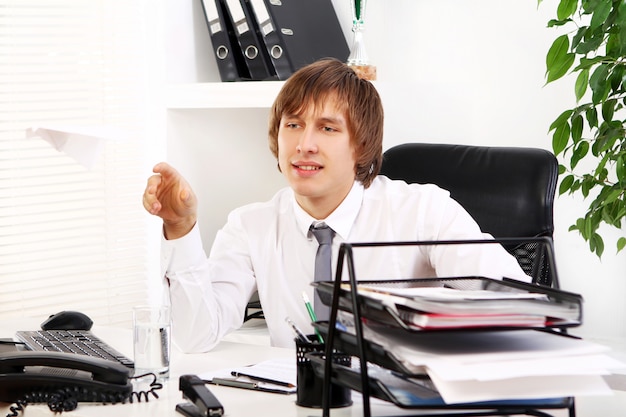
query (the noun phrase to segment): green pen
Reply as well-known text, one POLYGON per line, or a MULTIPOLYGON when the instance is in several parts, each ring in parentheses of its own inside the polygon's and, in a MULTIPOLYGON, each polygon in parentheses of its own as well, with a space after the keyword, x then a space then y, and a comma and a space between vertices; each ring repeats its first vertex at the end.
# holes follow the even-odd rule
MULTIPOLYGON (((303 290, 302 295, 302 296, 310 318, 313 323, 317 321, 317 318, 309 299, 305 292, 303 290)), ((319 332, 317 328, 314 328, 315 332, 320 343, 324 343, 323 337, 322 336, 319 332)))

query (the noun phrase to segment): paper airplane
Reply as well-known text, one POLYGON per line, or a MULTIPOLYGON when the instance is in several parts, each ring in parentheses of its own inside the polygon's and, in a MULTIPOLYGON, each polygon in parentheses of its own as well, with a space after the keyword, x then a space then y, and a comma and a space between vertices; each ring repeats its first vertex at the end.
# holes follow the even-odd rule
POLYGON ((93 168, 104 147, 105 141, 110 140, 125 140, 128 136, 128 132, 119 128, 108 126, 90 126, 39 126, 30 128, 26 130, 26 138, 39 137, 47 142, 60 152, 62 152, 71 157, 88 169, 93 168))

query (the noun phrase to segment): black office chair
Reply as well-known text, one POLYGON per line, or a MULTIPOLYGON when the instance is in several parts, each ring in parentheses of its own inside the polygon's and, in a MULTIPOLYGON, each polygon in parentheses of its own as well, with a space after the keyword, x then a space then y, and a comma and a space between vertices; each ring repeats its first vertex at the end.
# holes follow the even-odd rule
MULTIPOLYGON (((483 230, 497 238, 545 237, 552 238, 554 229, 553 220, 553 206, 558 173, 558 164, 554 155, 548 151, 536 148, 471 146, 465 145, 418 143, 407 143, 392 147, 384 153, 381 174, 393 179, 402 179, 409 183, 433 183, 449 191, 452 197, 462 205, 474 218, 483 230)), ((541 245, 532 243, 505 248, 515 256, 526 273, 533 277, 534 283, 558 287, 557 274, 551 274, 541 245)))
POLYGON ((252 319, 265 319, 263 310, 260 301, 258 297, 258 292, 255 292, 251 298, 248 302, 245 309, 244 316, 244 322, 248 321, 252 319))

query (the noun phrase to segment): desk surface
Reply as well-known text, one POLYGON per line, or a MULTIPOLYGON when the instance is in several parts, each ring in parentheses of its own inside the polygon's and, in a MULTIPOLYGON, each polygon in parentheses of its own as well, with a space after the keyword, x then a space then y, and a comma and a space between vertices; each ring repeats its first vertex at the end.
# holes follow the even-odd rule
MULTIPOLYGON (((108 405, 81 403, 77 409, 66 414, 70 417, 108 417, 112 415, 123 415, 127 417, 163 416, 182 417, 175 410, 175 405, 183 400, 178 387, 178 376, 185 374, 200 374, 208 371, 247 365, 274 358, 295 357, 294 351, 290 349, 273 348, 267 345, 267 335, 264 326, 252 324, 230 336, 210 352, 202 354, 184 354, 172 348, 171 376, 159 393, 159 399, 152 398, 147 402, 108 405)), ((227 387, 210 386, 211 390, 223 405, 226 417, 243 417, 271 415, 275 417, 300 417, 321 415, 321 410, 305 408, 295 405, 295 395, 284 395, 250 391, 227 387)), ((626 409, 626 391, 615 391, 615 395, 599 397, 582 397, 576 399, 577 417, 623 417, 626 409)), ((129 357, 132 357, 132 330, 94 326, 92 332, 129 357)), ((372 400, 372 416, 400 416, 410 414, 417 415, 416 410, 402 410, 389 403, 372 400)), ((39 321, 21 321, 10 323, 0 322, 0 337, 10 337, 18 330, 27 330, 38 329, 39 321)), ((331 410, 331 416, 349 417, 362 415, 360 397, 356 396, 354 406, 331 410)), ((31 405, 26 408, 25 417, 50 416, 54 414, 44 405, 31 405)), ((621 360, 626 354, 626 341, 615 341, 614 348, 621 360)), ((7 404, 0 403, 0 417, 4 416, 9 412, 7 404)), ((566 417, 565 410, 556 410, 553 415, 566 417)))

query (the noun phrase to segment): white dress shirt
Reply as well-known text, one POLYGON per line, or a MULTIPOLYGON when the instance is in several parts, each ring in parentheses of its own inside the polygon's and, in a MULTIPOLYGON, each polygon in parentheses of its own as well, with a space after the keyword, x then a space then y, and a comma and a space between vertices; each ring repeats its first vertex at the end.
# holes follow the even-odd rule
MULTIPOLYGON (((169 283, 173 322, 173 341, 184 351, 208 351, 225 335, 241 326, 246 305, 252 294, 257 290, 269 330, 272 346, 294 347, 294 331, 284 320, 289 316, 304 332, 313 333, 302 297, 303 290, 313 300, 314 259, 318 244, 308 229, 314 219, 299 207, 290 188, 283 188, 268 202, 246 205, 231 212, 225 225, 217 234, 208 258, 203 250, 198 225, 187 235, 179 239, 162 241, 162 265, 169 283)), ((325 221, 336 233, 333 242, 333 272, 336 267, 339 245, 343 242, 409 241, 472 239, 491 238, 482 233, 473 219, 447 192, 433 185, 408 184, 378 176, 366 190, 357 181, 343 202, 325 221)), ((530 281, 513 258, 500 245, 398 246, 353 249, 357 279, 388 279, 479 275, 495 278, 507 277, 530 281)))

